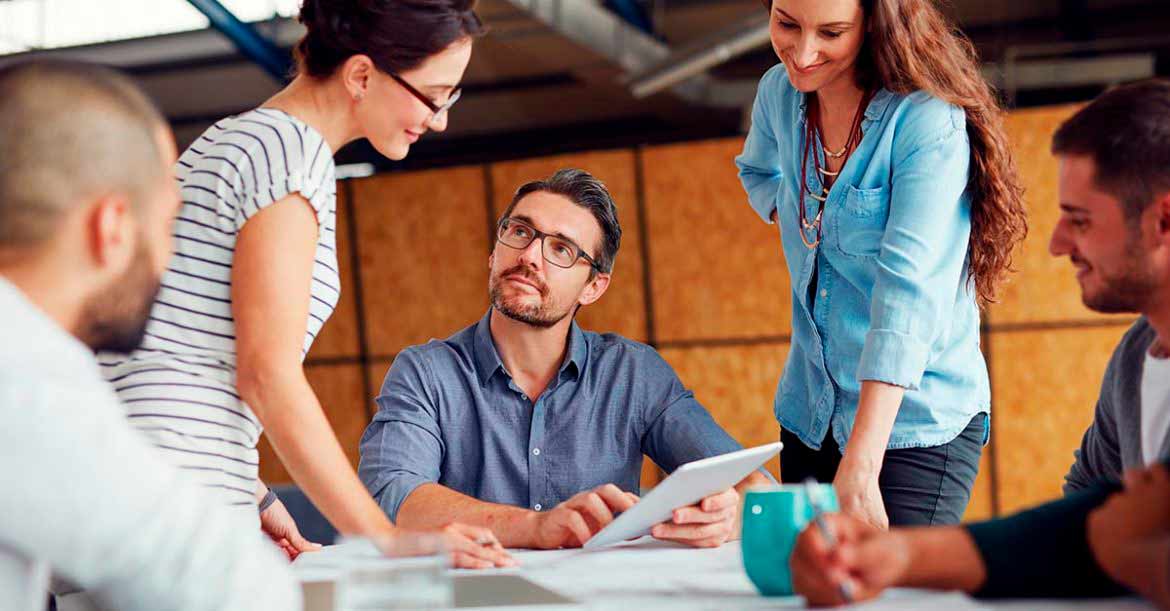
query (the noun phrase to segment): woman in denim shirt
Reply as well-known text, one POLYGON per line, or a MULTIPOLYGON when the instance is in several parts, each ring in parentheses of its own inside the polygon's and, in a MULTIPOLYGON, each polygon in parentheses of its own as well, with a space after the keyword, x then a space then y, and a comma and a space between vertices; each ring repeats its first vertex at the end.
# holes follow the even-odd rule
POLYGON ((792 482, 811 476, 834 483, 844 510, 879 526, 960 522, 987 438, 990 406, 987 368, 979 347, 979 305, 991 301, 1027 228, 1020 188, 995 97, 981 77, 972 45, 954 31, 929 0, 768 0, 772 44, 781 62, 761 79, 744 152, 735 160, 752 207, 764 221, 778 224, 793 291, 792 345, 773 407, 783 430, 782 479, 792 482))

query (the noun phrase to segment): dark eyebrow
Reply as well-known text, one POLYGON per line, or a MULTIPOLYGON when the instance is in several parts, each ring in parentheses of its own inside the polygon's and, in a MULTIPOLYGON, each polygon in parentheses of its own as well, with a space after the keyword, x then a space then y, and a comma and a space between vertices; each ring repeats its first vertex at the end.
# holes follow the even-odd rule
POLYGON ((559 231, 555 232, 551 232, 545 231, 536 225, 536 224, 531 218, 524 215, 512 215, 510 218, 523 222, 542 232, 571 242, 579 248, 581 249, 580 242, 576 239, 559 231))
MULTIPOLYGON (((820 24, 816 27, 824 28, 822 27, 836 27, 851 28, 854 24, 850 22, 839 21, 824 24, 820 24)), ((797 21, 796 19, 781 9, 777 8, 776 11, 781 14, 785 18, 793 22, 797 21)))
POLYGON ((1088 214, 1089 210, 1085 208, 1075 206, 1069 203, 1061 202, 1059 207, 1063 211, 1068 213, 1079 214, 1088 214))

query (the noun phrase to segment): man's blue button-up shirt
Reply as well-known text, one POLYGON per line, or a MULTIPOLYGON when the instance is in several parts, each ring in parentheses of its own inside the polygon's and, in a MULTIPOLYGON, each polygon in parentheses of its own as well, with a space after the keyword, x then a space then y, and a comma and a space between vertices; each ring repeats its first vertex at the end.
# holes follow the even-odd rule
POLYGON ((653 348, 615 335, 587 332, 572 323, 564 362, 548 387, 534 403, 516 386, 500 359, 490 333, 490 312, 482 320, 445 340, 408 348, 395 358, 377 398, 378 410, 361 441, 360 478, 390 518, 396 520, 401 503, 421 484, 436 483, 481 500, 538 510, 550 509, 579 492, 610 482, 627 491, 638 493, 643 453, 668 472, 687 462, 740 449, 740 445, 720 428, 653 348))

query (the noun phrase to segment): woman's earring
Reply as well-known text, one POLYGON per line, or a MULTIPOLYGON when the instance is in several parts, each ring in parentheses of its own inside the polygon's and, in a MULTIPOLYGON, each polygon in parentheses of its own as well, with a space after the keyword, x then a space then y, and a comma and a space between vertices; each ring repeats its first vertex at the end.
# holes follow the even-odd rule
POLYGON ((359 92, 354 95, 354 98, 355 102, 361 102, 364 98, 364 93, 359 92))

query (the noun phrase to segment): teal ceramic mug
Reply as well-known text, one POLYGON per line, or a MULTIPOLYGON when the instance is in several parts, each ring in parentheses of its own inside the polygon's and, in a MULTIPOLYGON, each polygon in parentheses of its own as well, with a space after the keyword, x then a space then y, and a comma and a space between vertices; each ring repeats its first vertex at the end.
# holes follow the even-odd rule
MULTIPOLYGON (((785 596, 793 594, 789 559, 798 536, 812 520, 813 511, 808 499, 805 485, 789 484, 747 491, 743 510, 741 548, 744 566, 749 578, 764 596, 785 596)), ((830 484, 817 484, 815 488, 820 506, 826 511, 839 511, 836 493, 830 484)))

